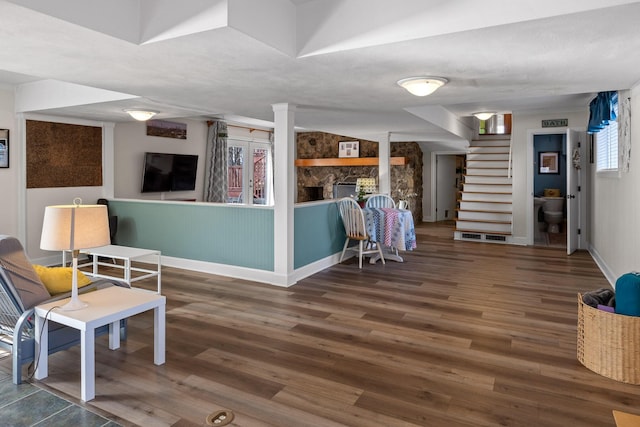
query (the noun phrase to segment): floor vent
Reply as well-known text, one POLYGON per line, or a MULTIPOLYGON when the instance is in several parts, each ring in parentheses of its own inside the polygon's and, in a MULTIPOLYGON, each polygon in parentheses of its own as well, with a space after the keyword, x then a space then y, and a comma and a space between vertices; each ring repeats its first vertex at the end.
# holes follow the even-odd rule
POLYGON ((482 236, 481 234, 473 233, 462 233, 462 236, 460 236, 464 239, 469 239, 482 240, 482 236))
POLYGON ((485 240, 497 241, 504 242, 506 241, 506 236, 500 235, 491 235, 487 234, 486 236, 485 234, 485 240))

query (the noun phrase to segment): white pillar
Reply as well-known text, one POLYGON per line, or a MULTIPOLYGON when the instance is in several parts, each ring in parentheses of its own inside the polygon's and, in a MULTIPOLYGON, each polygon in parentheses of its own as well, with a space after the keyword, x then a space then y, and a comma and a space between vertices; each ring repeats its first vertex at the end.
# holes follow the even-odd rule
POLYGON ((114 188, 115 182, 115 144, 114 131, 115 123, 107 122, 102 124, 103 142, 103 198, 113 198, 115 192, 114 188))
POLYGON ((390 134, 386 133, 375 138, 378 143, 379 171, 378 186, 379 193, 390 194, 391 190, 390 185, 391 180, 390 173, 390 134))
POLYGON ((294 240, 294 193, 295 185, 294 176, 295 136, 294 127, 296 106, 286 103, 272 105, 274 113, 274 227, 274 271, 278 284, 286 286, 293 285, 289 281, 293 276, 294 240))

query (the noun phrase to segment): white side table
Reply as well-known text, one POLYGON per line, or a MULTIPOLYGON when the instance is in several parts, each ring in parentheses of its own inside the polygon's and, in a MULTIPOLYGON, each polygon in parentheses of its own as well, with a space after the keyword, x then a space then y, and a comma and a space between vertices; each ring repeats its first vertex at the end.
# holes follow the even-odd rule
POLYGON ((155 293, 140 289, 129 289, 116 286, 110 287, 80 295, 82 301, 88 303, 88 307, 74 311, 63 311, 58 308, 66 303, 68 299, 43 304, 35 307, 35 333, 38 356, 38 365, 35 372, 35 378, 39 380, 48 377, 48 332, 47 321, 50 320, 79 330, 81 337, 81 400, 86 401, 92 400, 95 396, 95 329, 109 323, 109 348, 113 350, 119 348, 120 344, 119 324, 121 320, 148 310, 154 309, 154 364, 159 365, 165 364, 165 313, 166 297, 155 293))
MULTIPOLYGON (((144 249, 125 246, 113 245, 104 246, 83 250, 80 253, 92 255, 92 262, 82 263, 79 267, 92 266, 92 273, 83 272, 94 277, 119 280, 126 282, 130 285, 134 282, 151 277, 157 277, 157 293, 161 294, 161 252, 157 250, 144 249), (155 269, 151 269, 136 267, 132 267, 132 261, 139 261, 143 259, 155 261, 155 269), (99 265, 122 270, 122 276, 116 276, 105 274, 99 272, 99 265), (107 263, 99 261, 99 257, 123 260, 123 265, 107 263), (131 272, 142 273, 134 277, 131 272)), ((66 252, 63 250, 63 265, 66 265, 66 252)))

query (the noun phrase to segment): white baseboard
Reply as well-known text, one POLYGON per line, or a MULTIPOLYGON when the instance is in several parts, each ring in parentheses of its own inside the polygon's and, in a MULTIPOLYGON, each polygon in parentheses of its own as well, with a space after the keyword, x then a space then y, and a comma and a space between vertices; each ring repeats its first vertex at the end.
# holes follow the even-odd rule
POLYGON ((590 244, 588 246, 588 250, 594 260, 599 268, 602 272, 612 288, 615 289, 615 283, 618 276, 611 270, 595 248, 590 244))

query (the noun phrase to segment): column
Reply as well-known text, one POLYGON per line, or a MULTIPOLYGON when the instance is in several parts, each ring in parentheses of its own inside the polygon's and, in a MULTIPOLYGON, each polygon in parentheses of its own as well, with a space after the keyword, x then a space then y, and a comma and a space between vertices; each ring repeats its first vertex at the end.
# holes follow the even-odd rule
POLYGON ((294 176, 295 140, 294 123, 296 106, 288 103, 272 104, 274 115, 274 231, 274 272, 279 285, 289 286, 293 271, 294 245, 294 191, 295 187, 294 176))
POLYGON ((385 134, 376 136, 373 140, 378 142, 379 171, 378 186, 378 192, 391 195, 390 180, 391 182, 390 171, 390 132, 385 134))

